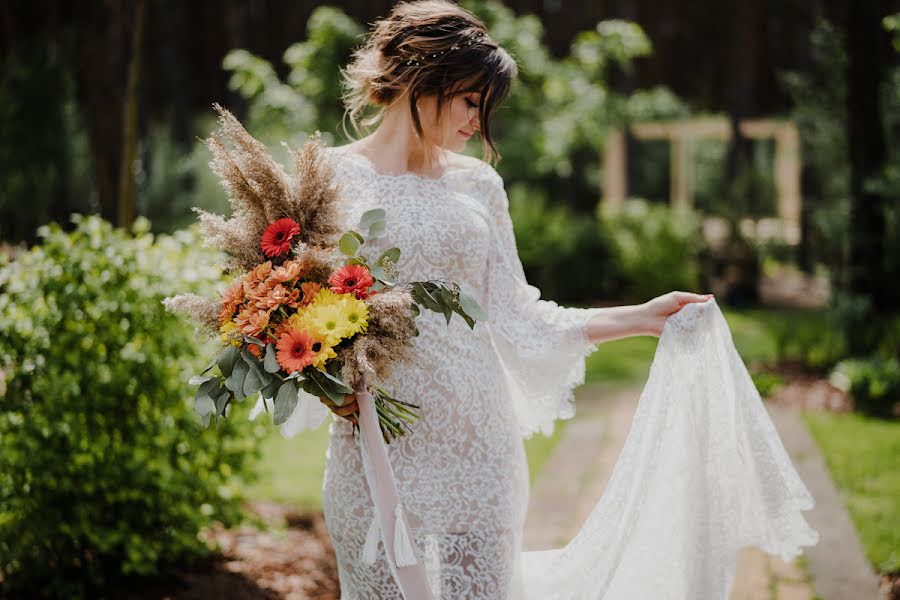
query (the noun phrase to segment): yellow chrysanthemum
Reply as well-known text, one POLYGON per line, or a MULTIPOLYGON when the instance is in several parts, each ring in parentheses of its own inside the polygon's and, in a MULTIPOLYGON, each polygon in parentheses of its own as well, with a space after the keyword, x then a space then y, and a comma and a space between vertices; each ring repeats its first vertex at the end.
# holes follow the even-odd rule
POLYGON ((340 303, 345 295, 332 292, 328 287, 322 287, 316 294, 312 302, 309 306, 310 309, 314 306, 321 306, 332 305, 340 303))
POLYGON ((242 346, 242 337, 237 330, 237 325, 233 320, 229 320, 220 326, 220 330, 221 334, 220 337, 223 342, 231 344, 235 346, 242 346))
POLYGON ((313 303, 300 319, 301 326, 327 337, 329 345, 336 345, 342 339, 350 336, 353 326, 348 319, 343 303, 313 303))
POLYGON ((344 311, 347 321, 352 325, 351 335, 357 333, 366 331, 368 323, 367 321, 368 315, 368 306, 362 301, 358 299, 353 295, 345 294, 343 299, 344 311))

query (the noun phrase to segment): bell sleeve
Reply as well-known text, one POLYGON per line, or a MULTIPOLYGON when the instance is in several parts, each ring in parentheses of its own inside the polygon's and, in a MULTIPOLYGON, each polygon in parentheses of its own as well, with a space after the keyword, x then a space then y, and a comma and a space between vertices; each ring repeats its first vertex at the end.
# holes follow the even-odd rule
POLYGON ((575 414, 574 389, 585 381, 585 358, 598 347, 587 338, 587 321, 604 309, 564 307, 553 301, 540 299, 541 291, 527 282, 517 249, 507 196, 502 179, 493 168, 487 167, 481 185, 480 193, 487 203, 490 229, 490 247, 486 280, 488 318, 486 323, 502 366, 502 375, 509 393, 521 436, 527 438, 537 432, 547 435, 552 433, 555 420, 572 418, 575 414))

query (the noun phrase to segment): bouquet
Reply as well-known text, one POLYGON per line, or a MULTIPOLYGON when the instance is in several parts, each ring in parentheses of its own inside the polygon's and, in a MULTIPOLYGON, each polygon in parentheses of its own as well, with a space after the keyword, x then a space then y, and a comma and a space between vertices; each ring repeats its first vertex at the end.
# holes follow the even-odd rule
POLYGON ((206 140, 215 158, 209 164, 227 190, 234 215, 227 218, 195 208, 205 245, 219 247, 228 256, 221 268, 235 278, 219 298, 213 299, 186 293, 163 300, 168 310, 190 314, 204 333, 221 338, 222 349, 203 371, 190 379, 197 388, 194 407, 207 427, 211 418, 225 417, 229 404, 257 394, 272 401, 274 424, 284 423, 296 407, 300 390, 342 405, 345 395, 364 388, 373 398, 385 444, 412 430, 419 406, 396 398, 373 381, 387 377, 393 364, 412 360, 411 339, 419 334, 414 322, 422 308, 443 314, 448 323, 455 312, 473 329, 476 319, 486 318, 480 306, 454 283, 442 280, 398 283, 399 248, 390 248, 373 259, 363 254, 365 241, 379 236, 386 230, 384 209, 365 211, 356 230, 341 232, 337 224, 340 187, 324 155, 319 131, 312 135, 299 152, 291 151, 297 174, 292 178, 270 157, 264 145, 250 135, 231 113, 216 103, 221 129, 206 140))

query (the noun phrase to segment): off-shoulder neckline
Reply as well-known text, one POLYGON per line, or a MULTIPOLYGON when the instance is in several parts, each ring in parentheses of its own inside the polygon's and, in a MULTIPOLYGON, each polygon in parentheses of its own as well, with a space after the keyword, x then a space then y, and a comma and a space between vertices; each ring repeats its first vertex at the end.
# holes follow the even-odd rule
POLYGON ((336 147, 330 147, 331 151, 344 158, 364 167, 376 176, 387 179, 400 179, 409 178, 425 182, 440 183, 452 175, 465 172, 474 173, 480 165, 473 168, 462 167, 448 168, 438 177, 430 177, 409 171, 396 174, 381 172, 369 158, 361 153, 345 150, 345 146, 338 146, 336 147))

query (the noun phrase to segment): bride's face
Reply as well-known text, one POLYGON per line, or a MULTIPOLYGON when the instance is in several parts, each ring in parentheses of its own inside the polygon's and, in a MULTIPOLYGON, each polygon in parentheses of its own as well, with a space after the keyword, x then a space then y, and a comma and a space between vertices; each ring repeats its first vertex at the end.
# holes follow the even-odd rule
POLYGON ((478 108, 480 97, 479 92, 467 92, 452 95, 445 99, 439 120, 437 116, 437 103, 435 95, 425 96, 418 101, 418 108, 426 142, 451 151, 460 152, 465 148, 466 142, 479 128, 479 112, 478 108))

